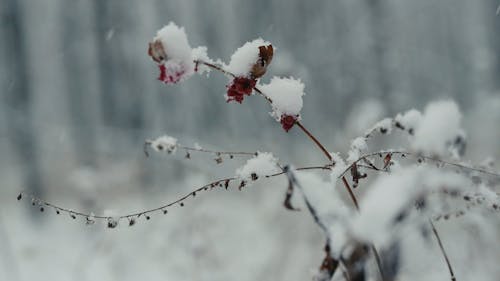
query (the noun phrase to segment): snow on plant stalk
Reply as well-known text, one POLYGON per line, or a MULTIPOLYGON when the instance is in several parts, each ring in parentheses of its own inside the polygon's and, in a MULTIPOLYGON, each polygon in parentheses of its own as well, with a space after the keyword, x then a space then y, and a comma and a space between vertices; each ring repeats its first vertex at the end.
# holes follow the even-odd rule
POLYGON ((236 170, 236 176, 240 179, 245 182, 254 181, 258 179, 259 177, 268 176, 281 172, 281 170, 278 164, 278 159, 274 157, 271 153, 265 152, 258 152, 256 156, 248 160, 247 161, 244 166, 241 167, 236 170))
POLYGON ((231 58, 229 65, 227 65, 227 71, 234 75, 233 79, 227 86, 226 102, 235 101, 241 104, 245 95, 250 96, 252 93, 258 78, 262 77, 266 72, 268 67, 272 60, 274 51, 272 45, 268 42, 260 38, 246 43, 235 51, 231 58))
POLYGON ((463 134, 460 125, 462 116, 456 103, 452 101, 442 101, 429 104, 426 108, 419 123, 415 130, 414 138, 412 142, 412 146, 415 150, 439 156, 444 155, 448 152, 450 152, 450 146, 463 134))
POLYGON ((175 153, 177 149, 177 139, 173 137, 166 135, 164 135, 150 142, 150 146, 156 151, 161 152, 166 152, 169 154, 175 153))
POLYGON ((272 110, 271 114, 277 121, 281 123, 283 129, 288 132, 293 126, 301 118, 300 113, 303 105, 303 101, 302 97, 305 95, 304 90, 305 86, 299 79, 289 78, 273 77, 269 84, 262 85, 260 88, 272 101, 272 110))
POLYGON ((183 27, 178 27, 175 23, 171 22, 158 31, 152 42, 149 43, 148 54, 158 65, 160 72, 158 79, 159 80, 167 84, 173 84, 184 80, 188 78, 196 71, 200 73, 210 69, 206 67, 198 68, 196 64, 192 61, 202 59, 205 61, 210 61, 207 55, 207 51, 206 47, 199 47, 192 50, 183 27))

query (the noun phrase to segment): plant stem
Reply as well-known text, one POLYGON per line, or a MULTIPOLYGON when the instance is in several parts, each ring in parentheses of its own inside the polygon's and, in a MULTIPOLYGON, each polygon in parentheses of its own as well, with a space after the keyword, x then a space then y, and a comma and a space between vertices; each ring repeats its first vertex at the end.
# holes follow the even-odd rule
MULTIPOLYGON (((306 128, 300 121, 296 121, 296 125, 308 136, 310 140, 314 142, 316 145, 323 153, 328 159, 331 163, 334 160, 328 151, 316 137, 310 132, 306 128)), ((351 199, 357 211, 359 211, 359 206, 357 200, 353 191, 344 175, 342 179, 343 184, 348 192, 351 199)), ((236 77, 234 74, 225 70, 221 67, 213 64, 202 61, 195 61, 195 63, 200 63, 212 68, 218 70, 227 75, 234 77, 236 77)), ((382 269, 379 256, 377 251, 374 245, 371 245, 373 251, 376 258, 377 263, 380 273, 383 277, 382 269)), ((254 90, 267 100, 272 105, 273 101, 259 89, 256 87, 254 87, 254 90)))
POLYGON ((432 221, 429 218, 429 222, 432 228, 434 235, 435 236, 439 246, 442 254, 444 258, 448 268, 451 278, 452 281, 456 281, 456 278, 450 262, 448 257, 441 240, 436 228, 435 227, 432 221))
POLYGON ((309 132, 302 124, 300 121, 296 121, 296 125, 315 143, 329 160, 332 161, 333 159, 329 152, 326 149, 319 141, 316 137, 309 132))

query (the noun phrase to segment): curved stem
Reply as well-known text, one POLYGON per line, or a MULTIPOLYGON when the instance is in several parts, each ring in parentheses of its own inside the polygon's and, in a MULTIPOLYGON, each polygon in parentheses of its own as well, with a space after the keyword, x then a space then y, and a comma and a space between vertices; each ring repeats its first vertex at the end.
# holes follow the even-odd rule
MULTIPOLYGON (((234 181, 239 181, 239 179, 235 177, 220 179, 206 184, 188 193, 174 201, 172 201, 161 206, 150 209, 132 213, 116 216, 93 215, 93 214, 62 207, 43 200, 31 194, 27 194, 23 190, 18 197, 20 201, 25 195, 31 199, 33 205, 39 207, 49 207, 54 209, 58 214, 63 212, 75 218, 76 216, 91 219, 129 219, 157 212, 163 212, 174 205, 178 205, 183 206, 185 200, 191 197, 195 197, 199 192, 208 191, 217 188, 228 188, 230 183, 234 181)), ((332 166, 328 164, 323 166, 313 166, 297 168, 296 170, 328 170, 332 166)), ((266 178, 273 177, 285 174, 284 172, 274 174, 261 177, 266 178)), ((45 209, 41 209, 42 213, 45 209)))
POLYGON ((448 257, 441 240, 436 228, 435 227, 432 221, 432 220, 429 219, 429 222, 433 231, 434 235, 435 236, 441 251, 442 255, 443 255, 449 271, 451 278, 452 281, 456 281, 456 278, 450 262, 448 257))
POLYGON ((327 158, 331 161, 333 160, 332 156, 330 154, 326 149, 313 134, 309 132, 300 121, 296 121, 296 125, 315 143, 327 158))

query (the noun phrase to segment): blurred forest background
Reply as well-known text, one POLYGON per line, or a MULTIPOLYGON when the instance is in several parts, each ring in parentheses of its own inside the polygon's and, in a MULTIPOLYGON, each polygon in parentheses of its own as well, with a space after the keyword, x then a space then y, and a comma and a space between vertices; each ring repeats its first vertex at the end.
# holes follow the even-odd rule
MULTIPOLYGON (((198 156, 187 162, 182 156, 146 158, 141 150, 144 140, 166 133, 189 145, 197 142, 205 147, 227 150, 270 151, 282 160, 299 166, 322 163, 322 156, 299 130, 285 133, 269 115, 269 108, 262 99, 246 99, 243 105, 226 103, 223 96, 227 79, 218 73, 211 73, 209 78, 197 76, 179 85, 167 86, 157 81, 157 68, 147 55, 147 44, 161 27, 171 21, 185 27, 192 47, 206 44, 210 57, 228 61, 233 51, 247 41, 259 37, 271 41, 278 50, 264 82, 274 75, 299 77, 306 84, 302 122, 332 151, 346 151, 350 140, 381 119, 412 108, 421 109, 430 101, 451 97, 461 106, 468 137, 466 158, 479 162, 489 156, 500 159, 500 16, 496 15, 499 0, 470 1, 466 0, 366 0, 360 1, 246 0, 145 0, 0 0, 0 178, 0 280, 123 280, 230 280, 236 276, 241 280, 304 280, 321 259, 321 235, 306 214, 288 213, 280 207, 285 185, 283 179, 239 193, 215 193, 195 200, 184 209, 163 220, 153 220, 136 228, 109 232, 103 227, 90 228, 52 216, 42 216, 15 202, 15 197, 22 188, 65 206, 103 213, 108 209, 121 213, 158 205, 218 177, 231 176, 238 162, 217 167, 210 156, 198 156)), ((386 140, 377 143, 382 147, 391 147, 386 140)))

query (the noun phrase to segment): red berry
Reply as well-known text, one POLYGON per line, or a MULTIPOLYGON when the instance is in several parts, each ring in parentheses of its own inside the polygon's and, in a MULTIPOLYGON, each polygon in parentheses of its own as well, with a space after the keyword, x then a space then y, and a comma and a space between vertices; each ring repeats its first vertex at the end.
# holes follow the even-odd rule
POLYGON ((173 84, 179 82, 183 77, 186 72, 184 67, 181 65, 175 65, 175 67, 166 67, 165 64, 160 64, 158 65, 160 72, 160 76, 159 74, 158 80, 159 80, 167 84, 173 84))
POLYGON ((243 99, 244 99, 244 95, 246 95, 250 96, 256 84, 256 79, 252 79, 244 77, 235 77, 231 83, 226 87, 228 88, 227 93, 227 102, 234 101, 241 103, 242 103, 243 99))
POLYGON ((298 116, 288 115, 284 114, 281 116, 280 123, 282 124, 282 128, 287 132, 293 127, 298 118, 298 116))

